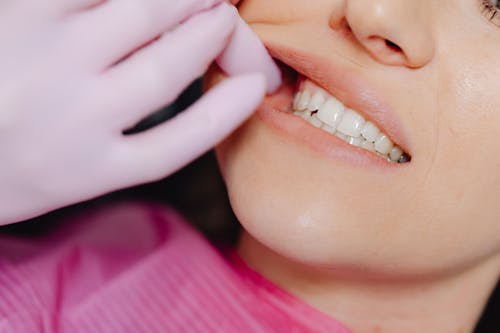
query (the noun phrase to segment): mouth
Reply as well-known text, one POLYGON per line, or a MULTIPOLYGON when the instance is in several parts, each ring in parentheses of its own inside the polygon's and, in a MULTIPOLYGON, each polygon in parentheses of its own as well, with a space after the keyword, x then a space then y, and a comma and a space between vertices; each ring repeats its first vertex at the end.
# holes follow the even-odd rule
POLYGON ((335 97, 308 79, 301 75, 298 80, 298 89, 294 97, 291 110, 293 114, 302 118, 315 127, 323 130, 337 137, 351 145, 357 147, 370 151, 384 159, 388 162, 397 163, 407 163, 411 161, 411 156, 406 152, 397 144, 387 134, 371 121, 365 119, 361 112, 351 109, 347 107, 335 97))
POLYGON ((389 107, 379 98, 377 93, 354 73, 344 68, 336 67, 327 61, 295 50, 274 45, 267 45, 269 51, 282 70, 284 83, 279 92, 267 98, 259 115, 261 119, 280 131, 304 141, 315 150, 325 153, 330 156, 338 157, 365 164, 369 162, 380 165, 393 166, 409 163, 412 159, 402 124, 389 107))

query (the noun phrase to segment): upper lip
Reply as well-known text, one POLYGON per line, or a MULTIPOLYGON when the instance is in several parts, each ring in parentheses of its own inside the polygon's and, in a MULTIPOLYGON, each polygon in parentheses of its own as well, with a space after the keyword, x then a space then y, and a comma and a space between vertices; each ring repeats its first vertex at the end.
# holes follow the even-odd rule
POLYGON ((326 90, 348 107, 353 109, 364 115, 366 119, 374 123, 405 151, 411 155, 411 148, 402 123, 400 119, 387 103, 384 102, 379 93, 353 70, 347 67, 341 66, 330 59, 326 59, 313 54, 288 47, 274 44, 266 44, 266 46, 273 57, 287 65, 308 78, 326 90))

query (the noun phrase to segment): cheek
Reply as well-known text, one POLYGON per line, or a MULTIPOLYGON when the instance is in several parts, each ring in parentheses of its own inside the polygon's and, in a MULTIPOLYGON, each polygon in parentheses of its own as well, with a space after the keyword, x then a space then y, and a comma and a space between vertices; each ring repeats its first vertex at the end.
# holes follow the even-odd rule
MULTIPOLYGON (((475 249, 489 250, 500 247, 500 203, 499 199, 500 189, 500 153, 500 142, 495 137, 500 125, 500 96, 492 89, 496 84, 498 75, 487 76, 488 68, 479 68, 471 69, 462 67, 462 71, 457 71, 453 63, 449 63, 443 76, 448 78, 441 83, 441 94, 439 118, 437 129, 438 136, 436 144, 437 149, 426 182, 427 192, 436 194, 437 200, 431 208, 441 213, 443 221, 449 221, 447 226, 451 231, 448 236, 469 244, 475 249)), ((479 63, 472 58, 464 63, 479 63)))
POLYGON ((430 166, 426 183, 430 186, 429 190, 439 194, 439 203, 454 213, 448 214, 455 217, 457 226, 462 228, 484 244, 492 244, 491 240, 500 243, 499 203, 497 198, 500 193, 500 148, 500 141, 495 138, 500 126, 500 93, 498 87, 498 79, 500 75, 500 64, 498 59, 500 38, 497 28, 484 24, 483 18, 464 22, 463 29, 459 31, 454 28, 453 20, 458 18, 450 17, 447 25, 443 26, 442 36, 439 42, 440 52, 437 58, 435 71, 438 75, 437 100, 434 113, 438 115, 434 132, 438 134, 435 144, 436 150, 430 166))
POLYGON ((245 0, 238 6, 240 14, 246 22, 253 24, 266 23, 270 23, 274 25, 279 24, 291 23, 299 21, 308 21, 315 22, 328 20, 334 8, 338 6, 334 1, 328 0, 315 0, 311 2, 307 2, 302 0, 245 0), (320 16, 318 12, 322 13, 320 16))

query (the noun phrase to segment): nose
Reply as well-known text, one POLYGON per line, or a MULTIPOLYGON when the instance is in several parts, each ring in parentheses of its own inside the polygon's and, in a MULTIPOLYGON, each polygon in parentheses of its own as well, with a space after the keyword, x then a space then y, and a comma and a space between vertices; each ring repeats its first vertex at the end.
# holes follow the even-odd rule
POLYGON ((332 12, 329 24, 332 30, 348 30, 375 60, 388 65, 399 66, 405 66, 411 68, 421 68, 432 60, 435 49, 431 29, 431 18, 429 4, 430 0, 339 0, 332 12))

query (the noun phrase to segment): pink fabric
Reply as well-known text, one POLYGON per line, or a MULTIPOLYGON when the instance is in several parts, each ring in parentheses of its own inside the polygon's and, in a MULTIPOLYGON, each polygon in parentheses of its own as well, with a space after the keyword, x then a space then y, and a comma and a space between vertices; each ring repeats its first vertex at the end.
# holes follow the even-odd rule
POLYGON ((107 332, 218 332, 316 332, 345 333, 350 332, 336 321, 300 301, 277 287, 249 268, 241 260, 230 260, 223 256, 182 220, 174 211, 158 206, 127 203, 86 213, 64 224, 62 229, 35 239, 22 239, 0 236, 0 332, 72 332, 107 332))

